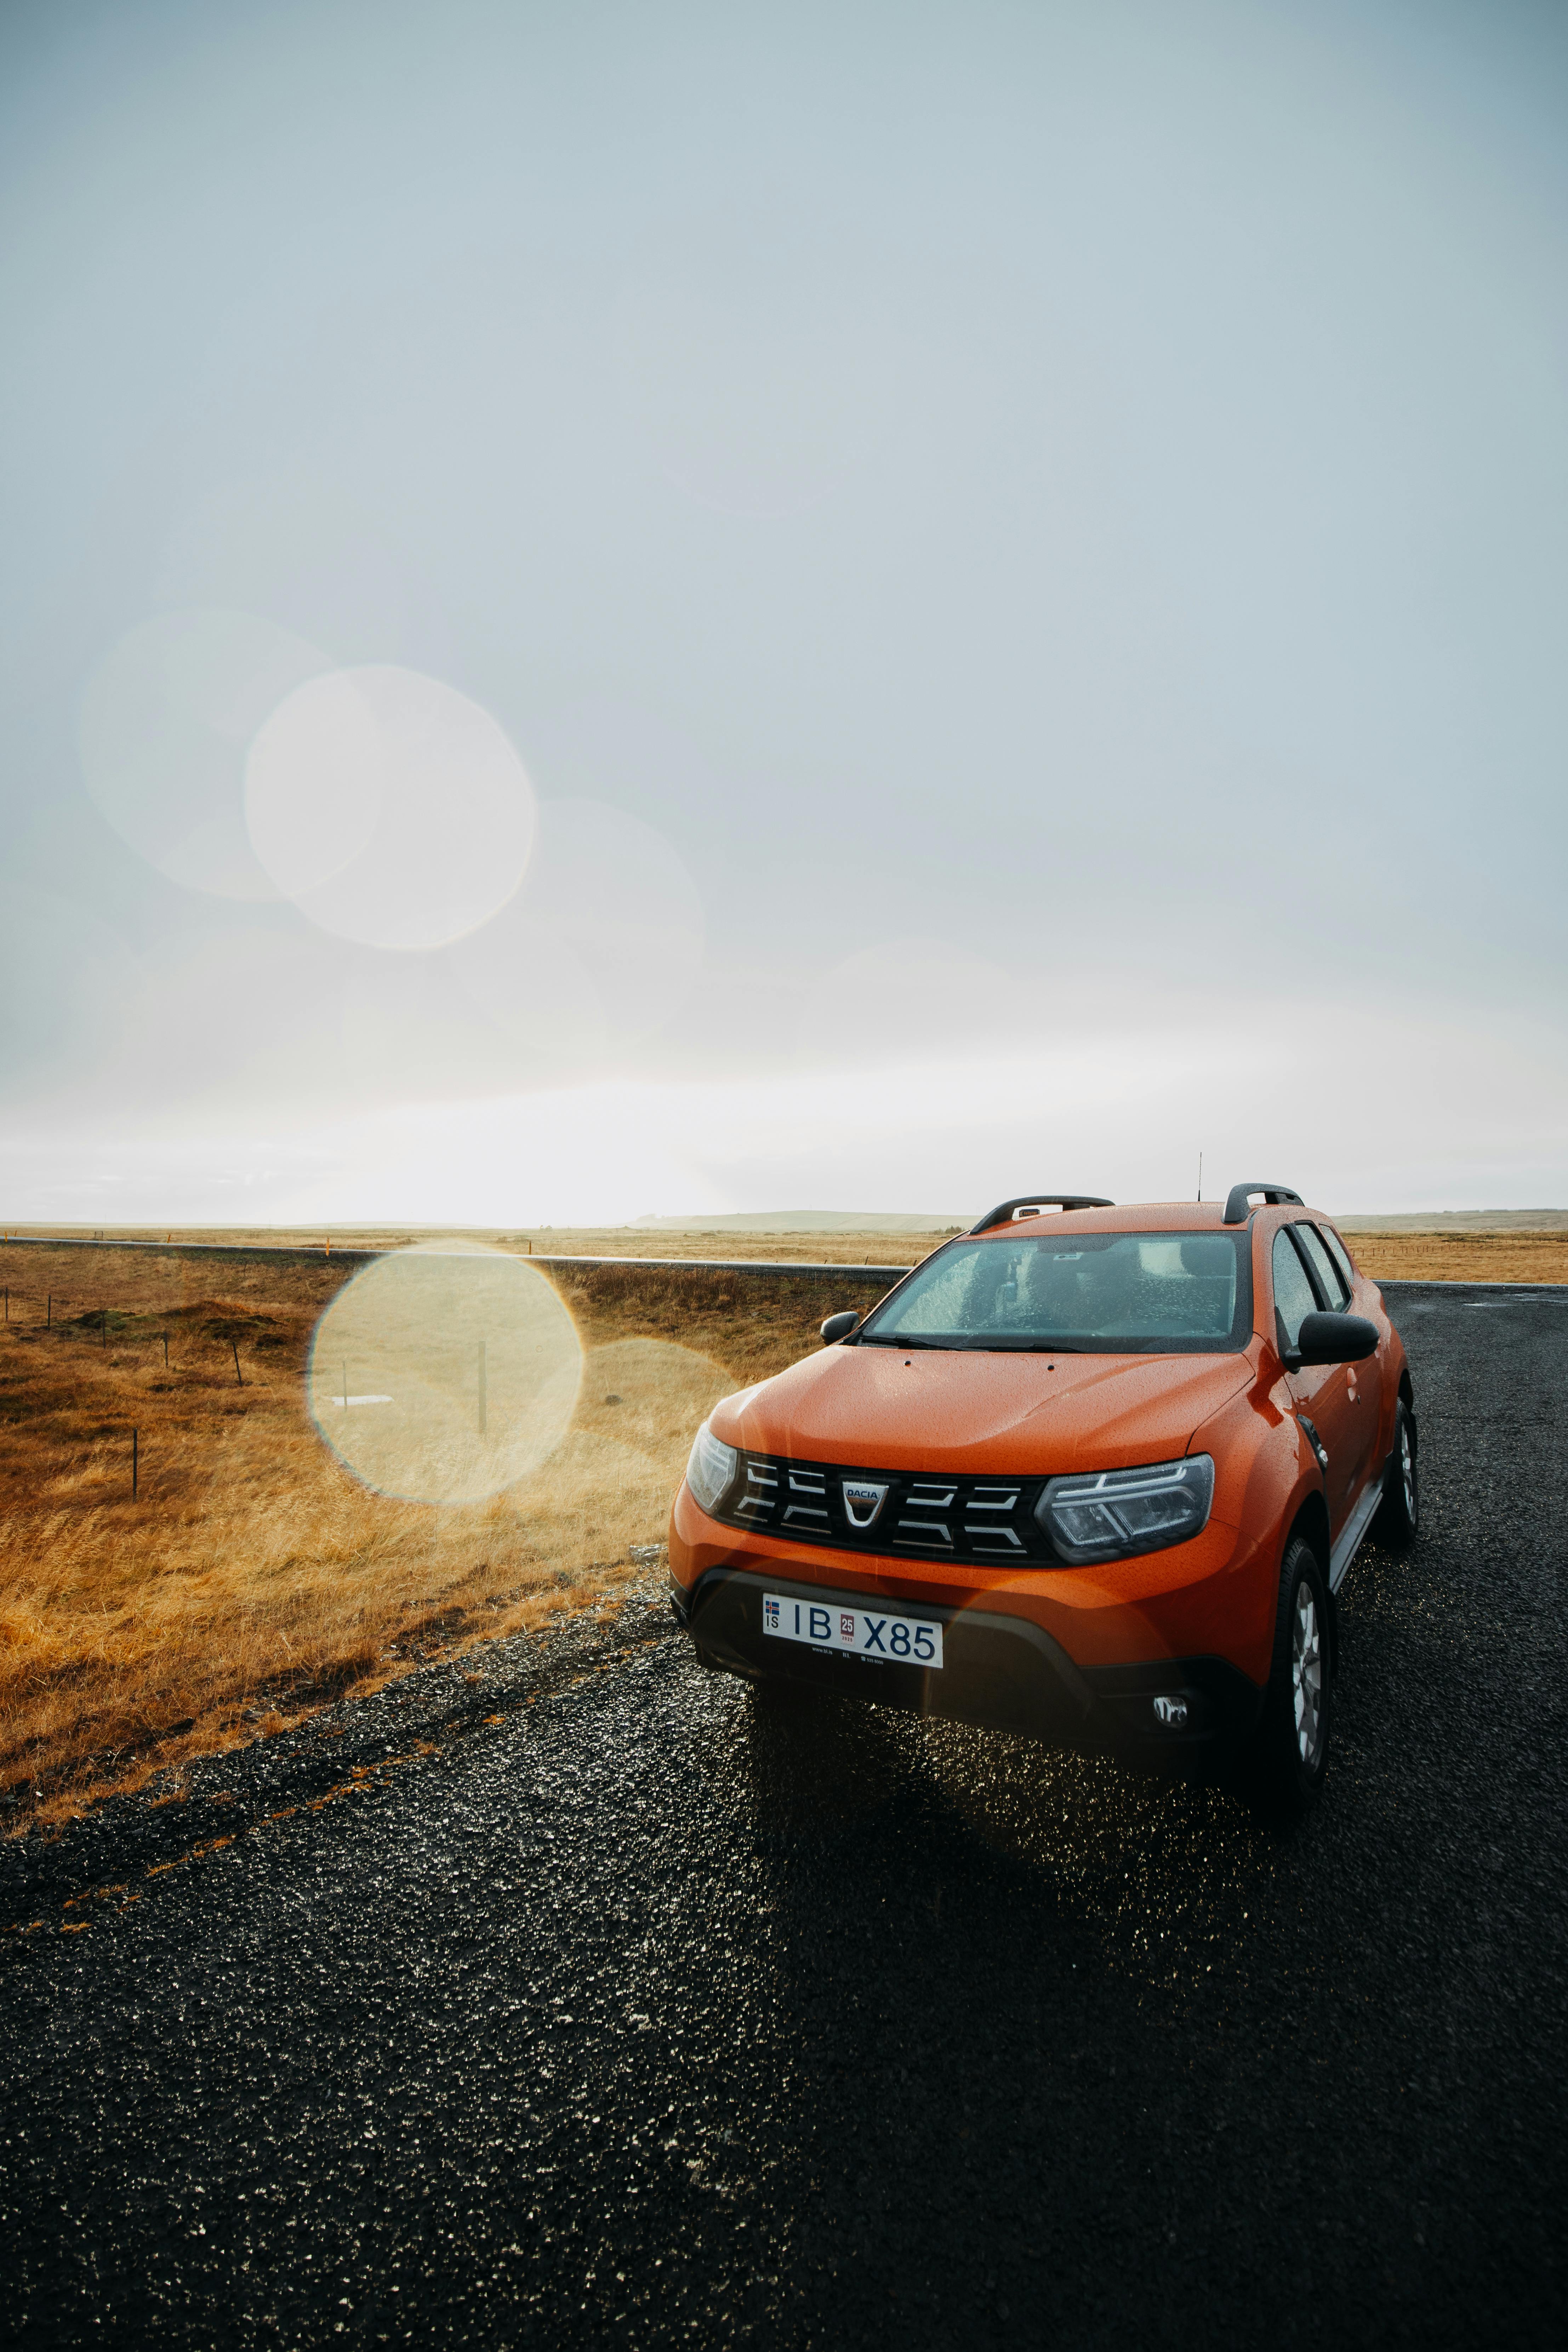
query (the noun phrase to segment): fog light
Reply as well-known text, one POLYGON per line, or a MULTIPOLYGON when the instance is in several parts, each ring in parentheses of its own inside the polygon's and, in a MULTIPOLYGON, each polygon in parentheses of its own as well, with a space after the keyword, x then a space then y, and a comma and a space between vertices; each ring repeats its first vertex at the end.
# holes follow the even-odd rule
POLYGON ((1181 1728, 1186 1726, 1188 1719, 1188 1704, 1185 1698, 1178 1696, 1159 1696, 1154 1698, 1153 1706, 1156 1717, 1161 1727, 1168 1728, 1181 1728))

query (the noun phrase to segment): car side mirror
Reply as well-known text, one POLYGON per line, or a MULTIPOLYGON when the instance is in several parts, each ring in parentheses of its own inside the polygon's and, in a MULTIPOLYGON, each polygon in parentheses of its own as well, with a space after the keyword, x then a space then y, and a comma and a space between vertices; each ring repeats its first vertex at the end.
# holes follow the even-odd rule
POLYGON ((820 1325, 820 1336, 825 1345, 831 1345, 845 1339, 855 1330, 862 1318, 855 1310, 845 1310, 830 1316, 820 1325))
POLYGON ((1300 1327, 1296 1349, 1290 1351, 1296 1365, 1327 1365, 1357 1361, 1373 1355, 1378 1345, 1378 1333, 1375 1325, 1364 1318, 1339 1312, 1314 1312, 1304 1317, 1300 1327))

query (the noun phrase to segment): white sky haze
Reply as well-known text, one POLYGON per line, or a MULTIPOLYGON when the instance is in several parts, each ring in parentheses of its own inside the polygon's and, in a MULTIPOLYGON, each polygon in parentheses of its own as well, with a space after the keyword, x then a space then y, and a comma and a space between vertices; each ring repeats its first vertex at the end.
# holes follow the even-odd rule
POLYGON ((1030 1184, 1158 1197, 1262 1174, 1345 1211, 1568 1202, 1563 892, 1568 799, 1568 14, 1520 5, 80 5, 0 14, 0 1212, 7 1220, 552 1223, 778 1206, 973 1212, 1030 1184))

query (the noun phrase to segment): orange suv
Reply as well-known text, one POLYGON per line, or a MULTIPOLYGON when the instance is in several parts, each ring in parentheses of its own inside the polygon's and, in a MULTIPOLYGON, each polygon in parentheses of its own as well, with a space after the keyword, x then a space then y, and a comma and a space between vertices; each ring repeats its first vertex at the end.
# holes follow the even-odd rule
POLYGON ((1283 1185, 1239 1183, 1223 1204, 1124 1206, 1088 1196, 1030 1196, 1005 1202, 910 1272, 867 1317, 829 1317, 821 1352, 719 1404, 699 1432, 671 1512, 669 1558, 674 1605, 705 1666, 751 1678, 763 1699, 799 1685, 1146 1761, 1216 1753, 1273 1807, 1299 1812, 1321 1787, 1330 1744, 1338 1590, 1369 1525, 1403 1546, 1417 1528, 1416 1425, 1405 1353, 1381 1300, 1330 1223, 1283 1185))

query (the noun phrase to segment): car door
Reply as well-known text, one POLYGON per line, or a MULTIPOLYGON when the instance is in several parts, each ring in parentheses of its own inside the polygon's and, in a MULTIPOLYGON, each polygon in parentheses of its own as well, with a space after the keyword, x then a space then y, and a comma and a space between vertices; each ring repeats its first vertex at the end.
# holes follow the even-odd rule
MULTIPOLYGON (((1352 1507, 1374 1463, 1377 1435, 1381 1426, 1382 1375, 1380 1358, 1375 1355, 1343 1367, 1348 1411, 1345 1424, 1347 1508, 1352 1507)), ((1353 1312, 1351 1289, 1325 1237, 1316 1225, 1303 1222, 1293 1226, 1294 1236, 1301 1244, 1317 1285, 1331 1312, 1353 1312)))
MULTIPOLYGON (((1347 1517, 1353 1490, 1352 1458, 1355 1445, 1356 1415, 1348 1395, 1345 1365, 1302 1366, 1286 1374, 1299 1413, 1310 1423, 1328 1458, 1324 1476, 1331 1539, 1336 1539, 1347 1517)), ((1309 1270, 1310 1263, 1292 1226, 1282 1225, 1275 1235, 1271 1261, 1275 1308, 1281 1349, 1294 1349, 1303 1318, 1326 1306, 1309 1270)))

